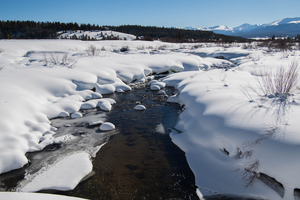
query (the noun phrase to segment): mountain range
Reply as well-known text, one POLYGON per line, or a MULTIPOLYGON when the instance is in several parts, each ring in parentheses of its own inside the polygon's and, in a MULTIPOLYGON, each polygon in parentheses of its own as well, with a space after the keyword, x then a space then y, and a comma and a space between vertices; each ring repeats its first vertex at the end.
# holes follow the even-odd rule
POLYGON ((283 36, 284 37, 288 36, 290 37, 294 37, 300 34, 300 17, 297 17, 293 18, 286 18, 269 23, 265 24, 256 24, 252 25, 247 23, 245 23, 237 27, 232 28, 228 26, 223 25, 210 27, 202 27, 196 28, 190 27, 186 27, 183 29, 194 30, 203 30, 212 31, 216 33, 233 36, 239 36, 248 38, 261 37, 271 37, 274 35, 277 37, 283 36))

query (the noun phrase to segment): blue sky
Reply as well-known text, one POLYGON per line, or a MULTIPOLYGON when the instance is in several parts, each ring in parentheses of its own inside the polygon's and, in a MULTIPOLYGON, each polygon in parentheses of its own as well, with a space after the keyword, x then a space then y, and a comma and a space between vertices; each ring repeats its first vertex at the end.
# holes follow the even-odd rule
POLYGON ((204 0, 111 0, 0 0, 0 20, 21 20, 70 22, 85 23, 104 25, 136 25, 174 27, 182 28, 187 26, 200 27, 206 27, 218 25, 226 25, 231 27, 235 27, 245 23, 255 24, 257 23, 262 24, 289 17, 300 17, 300 0, 204 0))

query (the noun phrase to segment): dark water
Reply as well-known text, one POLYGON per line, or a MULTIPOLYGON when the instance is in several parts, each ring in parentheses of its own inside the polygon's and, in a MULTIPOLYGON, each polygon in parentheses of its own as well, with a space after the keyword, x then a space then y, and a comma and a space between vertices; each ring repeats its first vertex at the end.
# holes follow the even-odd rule
MULTIPOLYGON (((173 127, 177 120, 179 108, 177 104, 165 103, 166 97, 146 88, 133 88, 132 92, 113 94, 104 96, 115 99, 117 103, 109 113, 107 121, 112 122, 116 127, 116 134, 111 137, 106 145, 98 152, 96 157, 93 161, 93 170, 96 174, 89 179, 80 184, 72 191, 62 193, 67 195, 92 199, 199 199, 196 194, 195 178, 186 161, 184 153, 176 146, 172 143, 168 135, 167 128, 173 127), (136 111, 133 109, 138 100, 148 108, 144 111, 136 111), (165 133, 157 133, 157 125, 161 124, 165 133)), ((173 88, 166 88, 166 92, 170 94, 173 88)))

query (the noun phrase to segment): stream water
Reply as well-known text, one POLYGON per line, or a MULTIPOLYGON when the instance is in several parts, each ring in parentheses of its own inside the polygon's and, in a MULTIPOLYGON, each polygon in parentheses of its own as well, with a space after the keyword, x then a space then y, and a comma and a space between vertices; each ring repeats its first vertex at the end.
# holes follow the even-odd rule
MULTIPOLYGON (((103 96, 106 98, 112 98, 116 100, 117 104, 115 104, 110 112, 106 113, 99 109, 83 110, 84 117, 79 119, 72 119, 68 118, 52 120, 52 125, 59 128, 54 137, 66 137, 70 142, 47 146, 43 151, 26 154, 32 163, 22 169, 13 171, 9 174, 5 174, 6 178, 2 175, 0 180, 7 190, 12 190, 24 176, 25 170, 27 175, 33 174, 42 167, 43 160, 50 164, 60 157, 74 151, 84 150, 93 153, 97 151, 100 145, 106 143, 92 160, 93 164, 93 172, 90 177, 83 181, 72 191, 39 191, 42 192, 48 192, 91 199, 199 199, 196 193, 195 178, 188 165, 184 153, 177 146, 173 144, 168 134, 168 128, 172 128, 176 123, 180 110, 180 105, 166 102, 167 96, 158 94, 157 91, 151 91, 143 84, 131 85, 132 91, 121 93, 115 93, 103 96), (88 122, 102 120, 113 123, 116 127, 115 131, 105 132, 99 131, 98 126, 89 126, 88 122), (133 108, 138 102, 144 105, 148 108, 144 111, 135 111, 133 108), (70 127, 63 126, 70 123, 70 127)), ((165 88, 165 92, 169 95, 173 92, 174 88, 165 88)))
MULTIPOLYGON (((116 127, 115 134, 111 136, 107 144, 101 148, 93 161, 95 175, 89 179, 79 184, 73 191, 63 192, 63 194, 92 199, 198 199, 196 192, 196 187, 194 181, 194 176, 187 163, 183 152, 171 142, 167 129, 173 127, 177 121, 180 109, 178 104, 166 103, 166 97, 140 85, 132 86, 132 92, 116 93, 104 96, 115 99, 117 103, 107 115, 107 121, 112 122, 116 127), (133 109, 137 102, 139 102, 148 108, 144 111, 136 111, 133 109)), ((170 95, 173 89, 171 88, 165 88, 166 93, 170 95)))

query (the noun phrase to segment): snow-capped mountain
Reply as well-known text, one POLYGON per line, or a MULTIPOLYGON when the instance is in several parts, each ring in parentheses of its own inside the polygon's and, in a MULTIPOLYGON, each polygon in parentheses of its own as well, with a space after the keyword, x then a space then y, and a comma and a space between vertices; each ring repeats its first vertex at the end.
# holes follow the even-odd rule
POLYGON ((262 26, 261 24, 257 24, 253 25, 246 23, 243 24, 237 27, 233 28, 234 32, 247 32, 262 26))
POLYGON ((300 34, 300 17, 297 17, 293 18, 287 18, 271 22, 272 23, 250 25, 252 24, 245 23, 237 27, 232 28, 224 25, 219 26, 207 27, 202 27, 196 28, 190 27, 186 27, 183 29, 196 30, 201 30, 212 31, 216 33, 235 36, 250 37, 267 37, 265 36, 272 37, 273 35, 278 36, 288 36, 292 37, 298 35, 296 34, 300 34))

